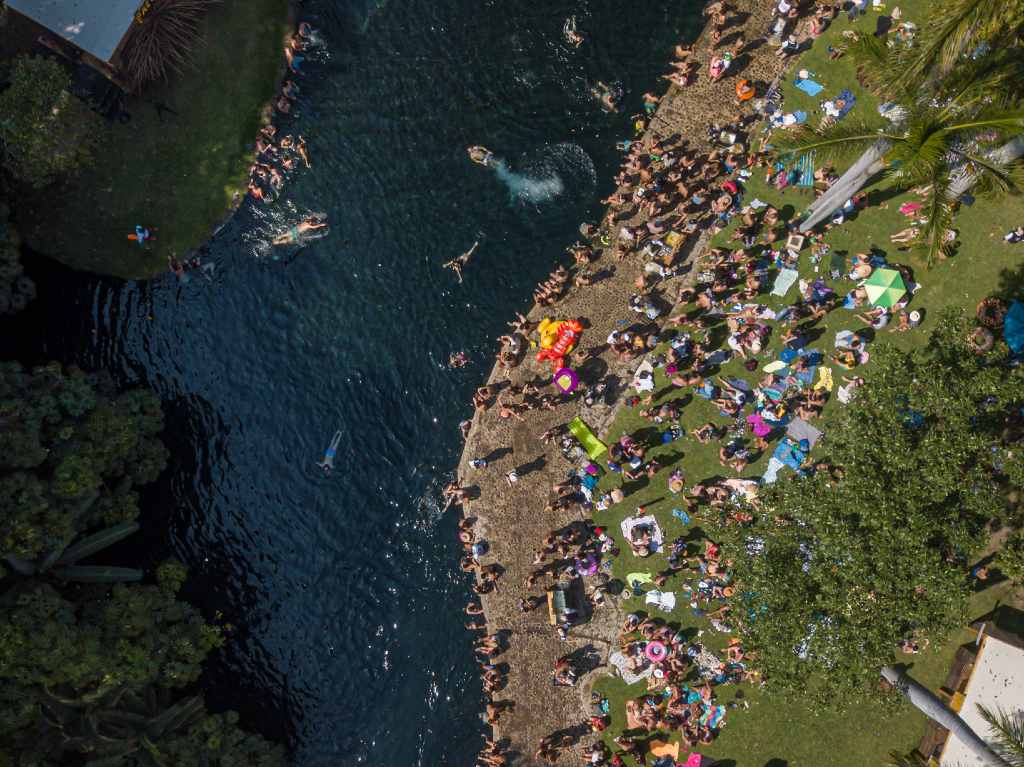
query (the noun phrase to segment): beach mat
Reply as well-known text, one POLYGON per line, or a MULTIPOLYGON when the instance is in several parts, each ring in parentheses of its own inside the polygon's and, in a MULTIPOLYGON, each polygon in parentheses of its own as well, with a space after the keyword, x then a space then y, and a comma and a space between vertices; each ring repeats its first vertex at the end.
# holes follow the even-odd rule
POLYGON ((784 297, 789 290, 796 282, 799 276, 797 270, 785 268, 778 272, 771 294, 780 297, 784 297))
POLYGON ((607 446, 597 438, 586 424, 578 416, 569 422, 568 426, 573 435, 581 444, 591 460, 595 460, 607 451, 607 446))
POLYGON ((798 79, 794 81, 794 86, 808 95, 814 97, 824 89, 824 86, 811 79, 798 79))
POLYGON ((822 437, 822 432, 809 424, 801 418, 797 418, 792 421, 787 429, 787 435, 798 442, 803 439, 807 439, 812 449, 822 437))

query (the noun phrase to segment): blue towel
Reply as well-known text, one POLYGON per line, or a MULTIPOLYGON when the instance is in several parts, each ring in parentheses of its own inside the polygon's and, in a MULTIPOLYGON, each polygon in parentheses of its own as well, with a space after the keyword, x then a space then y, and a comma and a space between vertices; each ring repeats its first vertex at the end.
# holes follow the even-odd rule
POLYGON ((844 106, 838 113, 837 119, 841 119, 856 105, 856 98, 850 90, 846 89, 839 94, 838 99, 844 100, 844 106))
POLYGON ((684 511, 680 509, 676 508, 672 510, 672 516, 680 520, 684 525, 688 525, 691 520, 688 514, 684 511))
POLYGON ((807 112, 797 110, 793 114, 797 124, 802 124, 806 122, 808 118, 807 112))
POLYGON ((823 90, 824 86, 811 79, 796 79, 794 82, 794 86, 798 89, 808 94, 809 96, 814 97, 823 90))

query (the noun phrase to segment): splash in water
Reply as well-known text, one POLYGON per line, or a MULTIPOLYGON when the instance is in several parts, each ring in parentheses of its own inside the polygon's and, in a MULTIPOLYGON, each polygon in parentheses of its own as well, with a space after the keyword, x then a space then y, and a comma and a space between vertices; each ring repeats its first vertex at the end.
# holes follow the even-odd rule
POLYGON ((564 185, 561 178, 555 174, 542 178, 537 178, 510 170, 504 160, 494 159, 490 165, 498 177, 508 188, 512 199, 539 204, 548 201, 561 194, 564 190, 564 185))
POLYGON ((537 205, 550 201, 566 192, 568 180, 574 193, 585 193, 593 186, 595 175, 592 161, 580 147, 574 144, 563 143, 545 147, 533 157, 528 157, 522 162, 520 171, 513 171, 505 160, 491 155, 486 165, 494 170, 496 175, 507 187, 512 201, 537 205))

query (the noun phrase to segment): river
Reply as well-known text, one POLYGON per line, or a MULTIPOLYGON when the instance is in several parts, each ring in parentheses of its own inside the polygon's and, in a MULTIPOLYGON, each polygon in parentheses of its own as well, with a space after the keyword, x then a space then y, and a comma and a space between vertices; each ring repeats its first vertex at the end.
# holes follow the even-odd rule
POLYGON ((295 175, 275 204, 245 205, 209 246, 214 272, 131 284, 72 272, 41 262, 29 266, 42 295, 0 344, 0 351, 29 361, 47 358, 113 373, 120 383, 151 385, 164 400, 172 465, 145 497, 144 533, 132 550, 147 563, 173 553, 190 566, 189 598, 236 626, 231 642, 211 662, 204 683, 214 704, 242 711, 245 722, 289 743, 300 767, 352 764, 469 765, 479 744, 481 695, 468 634, 461 628, 468 584, 457 568, 456 516, 440 514, 437 497, 461 450, 457 422, 470 415, 469 396, 490 370, 498 336, 515 310, 526 311, 531 289, 563 256, 581 221, 597 217, 619 161, 615 143, 632 135, 629 115, 640 111, 642 92, 664 90, 660 75, 675 43, 697 34, 699 6, 661 0, 634 3, 503 0, 308 0, 298 10, 322 39, 305 64, 298 106, 279 129, 307 137, 314 168, 295 175), (327 213, 331 233, 297 252, 274 253, 267 240, 305 212, 327 213), (508 162, 501 177, 466 160, 465 146, 484 143, 508 162), (624 92, 620 114, 604 114, 589 93, 598 79, 624 92), (345 434, 333 474, 325 477, 314 464, 337 428, 345 434), (460 284, 442 265, 478 240, 481 244, 460 284), (576 49, 563 40, 563 25, 573 15, 588 40, 576 49), (473 361, 460 371, 446 369, 448 355, 465 349, 473 361))

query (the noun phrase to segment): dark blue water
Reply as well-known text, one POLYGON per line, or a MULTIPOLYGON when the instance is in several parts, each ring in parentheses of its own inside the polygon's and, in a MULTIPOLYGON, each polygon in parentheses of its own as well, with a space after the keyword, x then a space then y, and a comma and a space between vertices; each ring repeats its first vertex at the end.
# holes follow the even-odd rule
POLYGON ((150 384, 164 399, 174 463, 148 498, 140 557, 154 560, 173 552, 191 566, 190 597, 237 626, 233 641, 210 663, 207 690, 217 704, 240 709, 249 723, 287 741, 304 767, 360 763, 466 765, 479 744, 480 692, 461 615, 467 585, 456 568, 455 518, 439 514, 436 497, 461 449, 456 423, 469 414, 468 397, 490 368, 495 338, 576 236, 578 222, 596 216, 618 161, 613 143, 630 135, 629 119, 645 90, 662 90, 657 78, 673 44, 694 35, 697 8, 667 0, 634 3, 426 0, 310 0, 300 8, 324 39, 306 64, 299 107, 280 129, 307 136, 314 170, 297 173, 274 205, 245 206, 211 244, 212 280, 196 274, 184 285, 171 276, 145 284, 125 284, 35 265, 43 297, 4 340, 5 351, 111 370, 120 382, 150 384), (268 238, 310 210, 327 213, 331 234, 283 260, 274 260, 268 238), (513 174, 504 179, 466 160, 465 146, 482 142, 506 159, 513 174), (624 90, 624 114, 604 115, 588 94, 598 78, 624 90), (325 478, 314 465, 336 428, 346 434, 334 475, 325 478), (480 239, 462 286, 440 265, 480 239), (563 23, 573 14, 590 39, 577 51, 562 41, 563 23), (468 350, 473 364, 454 372, 444 366, 451 351, 468 350))

